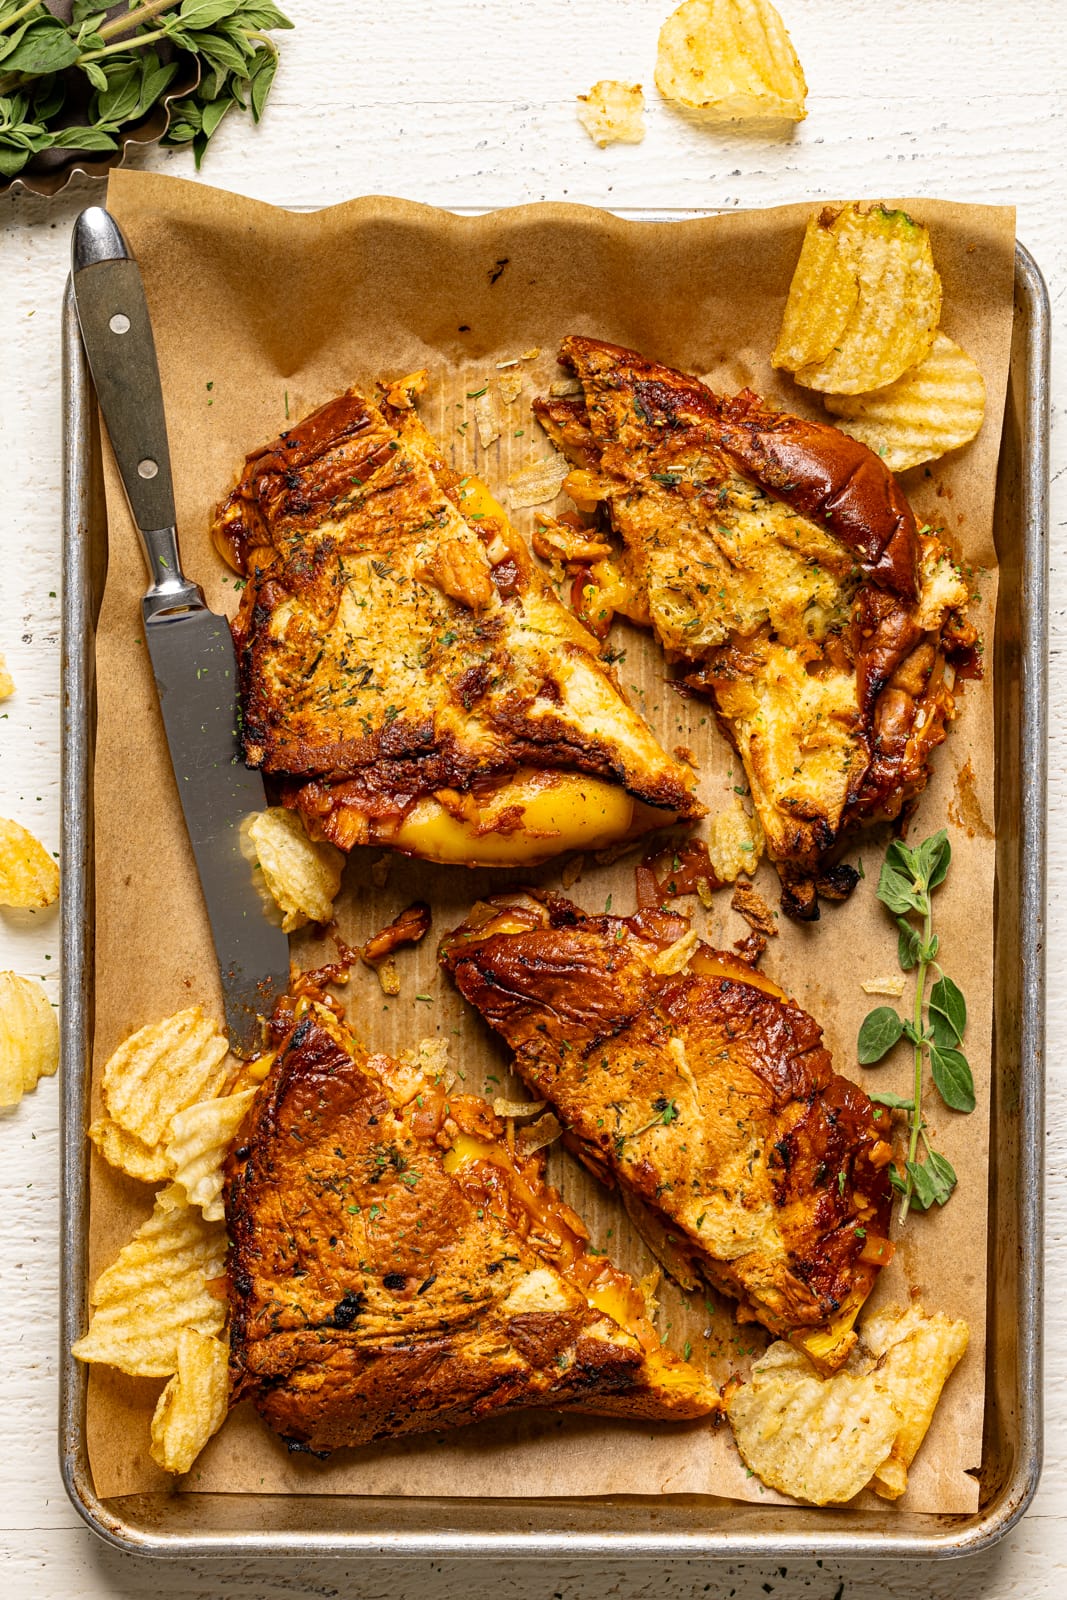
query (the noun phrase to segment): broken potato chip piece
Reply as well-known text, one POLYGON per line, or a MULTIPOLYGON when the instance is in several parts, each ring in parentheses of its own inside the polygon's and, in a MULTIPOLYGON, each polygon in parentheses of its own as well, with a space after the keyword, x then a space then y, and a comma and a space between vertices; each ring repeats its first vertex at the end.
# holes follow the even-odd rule
POLYGON ((14 692, 15 684, 8 670, 3 652, 0 652, 0 701, 7 700, 14 692))
POLYGON ((586 95, 579 95, 577 115, 584 129, 601 149, 614 142, 639 143, 645 136, 643 90, 640 84, 626 84, 616 80, 599 80, 586 95))
POLYGON ((90 1298, 92 1312, 87 1333, 72 1346, 72 1353, 83 1362, 108 1364, 134 1376, 166 1377, 179 1370, 178 1339, 182 1330, 191 1329, 207 1336, 220 1334, 226 1322, 226 1302, 211 1292, 207 1284, 225 1271, 226 1235, 223 1224, 206 1222, 198 1208, 189 1204, 181 1187, 173 1184, 158 1193, 152 1215, 121 1250, 115 1262, 99 1276, 90 1298))
POLYGON ((230 1073, 225 1061, 228 1042, 198 1005, 144 1027, 123 1042, 104 1066, 102 1077, 103 1096, 107 1112, 114 1121, 150 1148, 161 1145, 174 1114, 197 1101, 218 1095, 230 1073))
POLYGON ((311 921, 322 924, 331 921, 334 899, 339 891, 345 858, 341 851, 327 842, 310 840, 299 814, 284 807, 271 807, 256 816, 248 827, 248 836, 255 849, 266 887, 283 914, 282 929, 288 934, 311 921))
POLYGON ((921 1305, 912 1301, 906 1308, 891 1306, 866 1321, 861 1331, 861 1359, 873 1367, 869 1377, 887 1394, 901 1422, 889 1456, 878 1467, 870 1485, 883 1498, 896 1499, 905 1491, 909 1469, 927 1432, 945 1382, 966 1351, 969 1341, 969 1326, 962 1319, 952 1320, 942 1313, 925 1314, 921 1305))
POLYGON ((770 117, 804 120, 807 80, 782 18, 769 0, 687 0, 665 20, 659 36, 655 81, 664 96, 723 121, 770 117))
POLYGON ((167 1472, 180 1476, 189 1471, 199 1453, 225 1420, 229 1405, 228 1343, 221 1339, 204 1335, 191 1329, 181 1329, 176 1340, 177 1370, 161 1393, 152 1419, 150 1452, 154 1460, 167 1472))
POLYGON ((110 1165, 143 1182, 154 1184, 172 1177, 172 1165, 164 1149, 157 1145, 150 1147, 111 1118, 104 1116, 93 1122, 88 1129, 89 1137, 100 1154, 110 1165))
POLYGON ((892 472, 901 472, 963 446, 976 436, 984 420, 985 388, 979 368, 970 356, 943 333, 938 332, 926 357, 891 384, 872 392, 841 396, 825 394, 824 405, 839 421, 839 427, 877 453, 892 472))
POLYGON ((256 1092, 254 1088, 221 1098, 210 1099, 192 1104, 172 1117, 166 1155, 176 1182, 182 1187, 190 1204, 199 1206, 208 1221, 221 1221, 224 1216, 222 1197, 225 1162, 237 1131, 246 1115, 256 1092))
POLYGON ((815 390, 850 395, 884 387, 924 359, 933 342, 941 311, 941 282, 934 265, 928 230, 904 211, 854 201, 838 209, 829 205, 811 217, 791 284, 772 364, 793 373, 796 383, 815 390))
POLYGON ((562 454, 555 452, 552 456, 527 466, 512 474, 508 480, 508 497, 513 510, 544 504, 557 497, 570 470, 569 464, 562 454))
POLYGON ((18 1104, 25 1092, 32 1091, 41 1077, 54 1075, 59 1065, 59 1036, 57 1016, 42 985, 38 981, 9 972, 0 972, 0 1108, 10 1108, 18 1104))
POLYGON ((732 1386, 726 1398, 726 1409, 742 1460, 766 1485, 792 1497, 818 1505, 846 1503, 868 1485, 884 1498, 899 1498, 907 1484, 907 1471, 927 1431, 945 1382, 968 1345, 968 1326, 938 1313, 928 1317, 917 1303, 903 1309, 893 1307, 867 1322, 845 1369, 825 1379, 818 1376, 804 1354, 786 1342, 773 1343, 745 1383, 732 1386))
POLYGON ((735 883, 742 872, 751 876, 756 872, 764 847, 764 834, 757 815, 748 815, 738 800, 734 798, 732 803, 714 817, 710 825, 707 844, 709 860, 713 873, 720 883, 735 883))
POLYGON ((58 896, 60 879, 58 865, 35 836, 18 823, 8 819, 0 818, 0 905, 22 909, 42 909, 54 903, 58 896))

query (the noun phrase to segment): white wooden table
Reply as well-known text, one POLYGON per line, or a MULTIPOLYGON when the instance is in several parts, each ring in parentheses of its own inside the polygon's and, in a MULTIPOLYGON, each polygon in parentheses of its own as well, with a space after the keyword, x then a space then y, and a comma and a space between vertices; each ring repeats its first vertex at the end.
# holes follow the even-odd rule
MULTIPOLYGON (((778 0, 810 80, 809 118, 792 138, 698 130, 665 106, 651 87, 656 33, 671 0, 542 0, 523 5, 495 0, 285 0, 298 29, 283 38, 283 63, 263 125, 228 119, 211 147, 202 178, 281 205, 322 205, 364 192, 389 193, 462 209, 561 197, 610 207, 701 208, 756 206, 804 198, 913 194, 1017 204, 1019 236, 1035 254, 1048 282, 1059 333, 1067 320, 1067 237, 1065 233, 1067 64, 1061 0, 778 0), (598 151, 575 122, 573 97, 604 75, 644 82, 649 99, 645 143, 598 151)), ((949 1595, 1036 1599, 1067 1594, 1067 1317, 1060 1288, 1067 1271, 1067 1185, 1059 1140, 1049 1139, 1047 1402, 1048 1442, 1043 1487, 1023 1524, 989 1555, 946 1565, 799 1563, 788 1568, 551 1563, 535 1566, 151 1563, 114 1554, 83 1527, 66 1501, 56 1468, 57 1084, 50 1080, 0 1123, 0 1331, 0 1581, 10 1599, 133 1597, 425 1596, 427 1600, 490 1591, 498 1598, 737 1595, 738 1600, 949 1595)), ((58 847, 60 438, 59 433, 59 314, 71 221, 103 188, 81 180, 51 203, 20 194, 0 197, 0 641, 18 688, 0 712, 0 815, 15 815, 58 847)), ((1052 540, 1049 1127, 1054 1136, 1067 1116, 1067 1088, 1061 1066, 1067 1028, 1057 1002, 1067 954, 1067 768, 1061 736, 1067 735, 1067 569, 1059 551, 1067 521, 1067 384, 1054 385, 1052 540)), ((0 966, 42 976, 56 994, 59 918, 0 913, 0 966)), ((152 151, 143 164, 191 178, 189 153, 152 151)))

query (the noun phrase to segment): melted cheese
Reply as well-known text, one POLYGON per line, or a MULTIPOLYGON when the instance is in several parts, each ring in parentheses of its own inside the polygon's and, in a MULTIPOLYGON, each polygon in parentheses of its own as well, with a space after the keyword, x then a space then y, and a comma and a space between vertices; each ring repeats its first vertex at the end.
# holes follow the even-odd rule
POLYGON ((571 849, 598 849, 629 832, 634 819, 634 802, 624 789, 594 778, 565 774, 522 774, 494 791, 486 802, 478 806, 474 819, 455 815, 434 797, 417 802, 388 842, 395 848, 435 862, 476 866, 528 865, 571 849), (503 813, 517 807, 521 815, 504 819, 503 813), (501 819, 508 829, 497 831, 501 819))

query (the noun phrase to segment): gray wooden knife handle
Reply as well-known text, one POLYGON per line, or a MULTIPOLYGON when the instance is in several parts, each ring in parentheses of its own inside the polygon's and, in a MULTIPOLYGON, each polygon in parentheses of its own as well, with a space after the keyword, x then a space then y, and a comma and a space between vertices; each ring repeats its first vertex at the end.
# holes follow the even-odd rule
POLYGON ((99 403, 134 520, 139 530, 151 582, 144 601, 147 614, 205 604, 199 588, 184 577, 180 563, 166 423, 153 334, 140 272, 116 223, 102 207, 90 207, 76 219, 72 243, 72 283, 82 336, 99 403))

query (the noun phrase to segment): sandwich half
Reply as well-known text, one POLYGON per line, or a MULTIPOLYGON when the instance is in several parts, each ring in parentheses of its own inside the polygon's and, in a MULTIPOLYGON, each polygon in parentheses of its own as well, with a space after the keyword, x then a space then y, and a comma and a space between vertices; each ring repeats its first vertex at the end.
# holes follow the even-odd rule
POLYGON ((757 1320, 778 1337, 792 1340, 826 1373, 841 1367, 856 1340, 852 1324, 893 1248, 888 1241, 891 1202, 889 1116, 849 1080, 835 1073, 818 1024, 760 972, 699 942, 685 918, 665 912, 588 916, 559 895, 502 896, 481 905, 442 943, 441 956, 458 988, 514 1052, 514 1069, 537 1096, 552 1103, 574 1152, 608 1185, 619 1187, 636 1224, 672 1275, 687 1288, 704 1281, 738 1301, 738 1321, 757 1320))
MULTIPOLYGON (((782 881, 784 910, 803 921, 819 917, 819 894, 842 899, 856 875, 834 857, 843 835, 861 823, 905 817, 928 780, 930 756, 955 714, 955 670, 975 667, 976 633, 965 617, 968 589, 939 539, 917 521, 896 479, 874 452, 832 426, 774 410, 749 391, 723 399, 694 377, 610 344, 574 335, 564 340, 558 359, 580 380, 581 396, 535 400, 535 415, 574 465, 565 485, 582 512, 601 512, 619 544, 612 553, 578 569, 579 612, 604 632, 616 610, 653 630, 688 691, 711 698, 721 727, 741 758, 768 846, 782 881)), ((562 531, 561 554, 575 536, 562 531)))
POLYGON ((543 1155, 523 1152, 484 1099, 451 1091, 450 1076, 432 1047, 399 1060, 364 1053, 328 1009, 302 999, 288 1012, 284 1039, 235 1158, 225 1205, 230 1236, 231 1370, 233 1400, 249 1398, 265 1421, 297 1448, 321 1452, 419 1432, 451 1428, 520 1408, 545 1407, 662 1420, 696 1419, 719 1411, 719 1393, 691 1366, 660 1345, 638 1286, 604 1256, 589 1251, 583 1223, 543 1180, 543 1155))
POLYGON ((248 580, 235 626, 245 760, 275 778, 285 803, 300 811, 311 834, 343 848, 372 843, 441 862, 505 866, 540 861, 573 847, 602 847, 653 827, 702 814, 691 769, 662 750, 642 717, 629 705, 593 635, 561 604, 497 502, 477 479, 459 476, 420 422, 413 403, 426 375, 418 372, 387 389, 377 405, 350 389, 248 457, 239 482, 217 512, 212 532, 219 550, 248 580))

